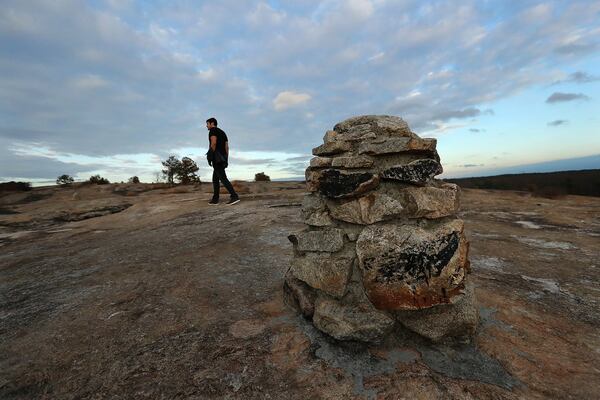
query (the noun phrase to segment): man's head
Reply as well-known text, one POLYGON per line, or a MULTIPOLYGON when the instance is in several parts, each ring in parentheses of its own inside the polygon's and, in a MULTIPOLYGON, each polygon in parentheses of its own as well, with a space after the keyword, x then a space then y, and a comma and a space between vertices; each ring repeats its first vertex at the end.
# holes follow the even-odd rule
POLYGON ((206 125, 207 129, 211 129, 212 128, 217 127, 218 123, 216 119, 217 118, 212 117, 206 120, 206 125))

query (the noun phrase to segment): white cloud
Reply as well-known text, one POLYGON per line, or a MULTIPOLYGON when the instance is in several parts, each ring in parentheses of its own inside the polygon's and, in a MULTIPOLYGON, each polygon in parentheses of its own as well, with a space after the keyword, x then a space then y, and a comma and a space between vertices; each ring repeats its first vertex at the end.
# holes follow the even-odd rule
POLYGON ((109 82, 101 77, 93 74, 88 74, 90 75, 81 76, 72 80, 72 84, 77 88, 87 90, 87 89, 91 90, 100 88, 108 86, 109 82))
POLYGON ((380 52, 368 58, 367 60, 371 62, 372 61, 377 61, 383 58, 385 54, 384 52, 380 52))
POLYGON ((280 12, 275 10, 269 5, 261 1, 256 7, 247 17, 248 22, 253 26, 258 27, 267 27, 272 25, 276 25, 281 23, 285 20, 286 16, 286 12, 280 12))
POLYGON ((290 91, 283 91, 278 94, 273 101, 273 105, 276 111, 280 111, 307 103, 311 98, 310 94, 305 93, 301 93, 290 91))

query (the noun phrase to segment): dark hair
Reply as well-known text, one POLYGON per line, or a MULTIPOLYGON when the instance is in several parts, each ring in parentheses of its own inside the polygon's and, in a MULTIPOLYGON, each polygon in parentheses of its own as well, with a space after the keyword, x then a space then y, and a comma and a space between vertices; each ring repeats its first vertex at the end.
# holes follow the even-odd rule
POLYGON ((216 126, 218 126, 218 123, 216 118, 212 117, 208 119, 207 118, 206 123, 211 123, 215 125, 216 126))

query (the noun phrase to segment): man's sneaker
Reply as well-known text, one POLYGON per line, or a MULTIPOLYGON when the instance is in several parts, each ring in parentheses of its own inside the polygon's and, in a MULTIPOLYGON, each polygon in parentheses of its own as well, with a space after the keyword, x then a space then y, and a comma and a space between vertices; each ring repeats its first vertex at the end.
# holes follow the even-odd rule
POLYGON ((236 204, 240 202, 240 199, 237 197, 233 198, 232 198, 225 204, 229 205, 233 205, 236 204))
POLYGON ((208 204, 211 205, 218 205, 219 203, 219 201, 217 200, 211 199, 213 200, 210 200, 208 204))

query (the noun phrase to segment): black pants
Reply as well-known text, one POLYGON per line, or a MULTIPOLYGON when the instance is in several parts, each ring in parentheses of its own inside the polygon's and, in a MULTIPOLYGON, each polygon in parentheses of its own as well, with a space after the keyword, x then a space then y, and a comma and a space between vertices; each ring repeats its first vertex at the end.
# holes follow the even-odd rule
POLYGON ((237 198, 238 196, 231 184, 226 175, 225 168, 220 164, 213 164, 213 175, 212 179, 213 183, 213 200, 219 200, 219 190, 220 188, 219 181, 223 183, 223 184, 230 194, 231 198, 237 198))

